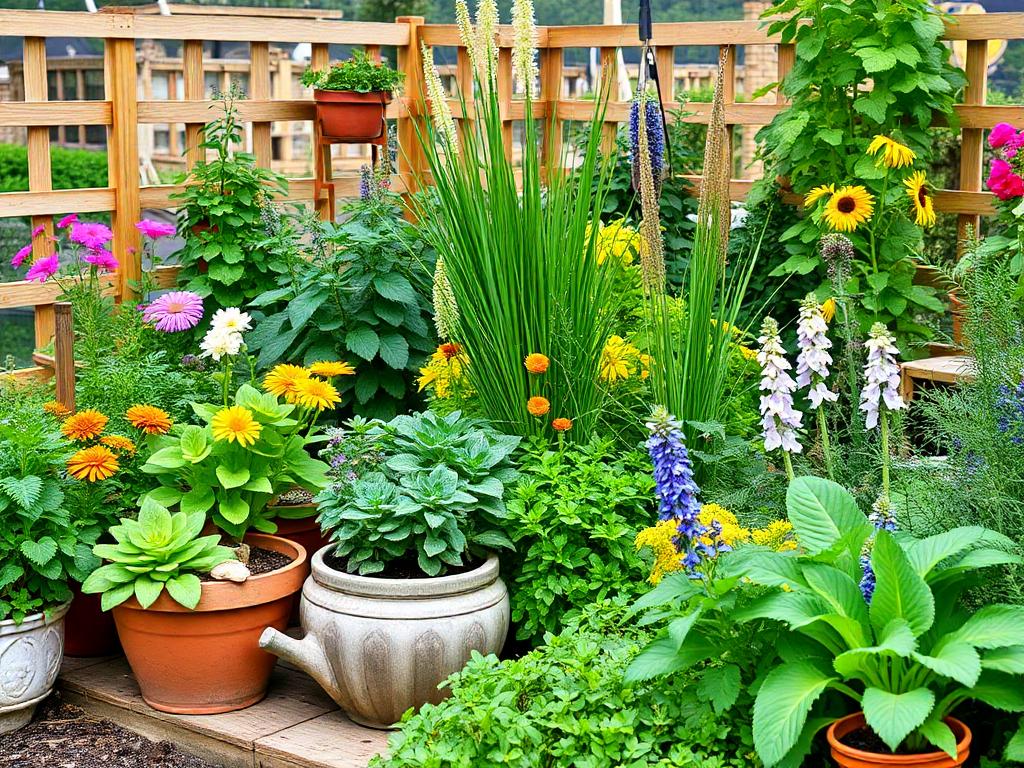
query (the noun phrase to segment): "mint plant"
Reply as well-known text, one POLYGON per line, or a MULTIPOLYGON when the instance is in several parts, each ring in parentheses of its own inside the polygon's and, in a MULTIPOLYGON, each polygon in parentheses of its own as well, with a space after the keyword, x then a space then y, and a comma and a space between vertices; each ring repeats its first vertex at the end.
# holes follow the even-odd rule
POLYGON ((349 91, 361 93, 394 91, 403 80, 405 74, 384 64, 372 61, 364 51, 354 50, 351 58, 323 70, 318 70, 311 67, 306 69, 301 79, 303 85, 321 90, 340 91, 349 91))

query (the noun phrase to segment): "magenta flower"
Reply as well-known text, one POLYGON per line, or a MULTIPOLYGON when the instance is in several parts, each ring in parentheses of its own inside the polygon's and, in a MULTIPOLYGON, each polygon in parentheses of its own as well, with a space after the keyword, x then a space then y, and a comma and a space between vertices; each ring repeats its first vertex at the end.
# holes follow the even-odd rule
POLYGON ((75 222, 71 229, 70 240, 92 250, 102 250, 113 237, 112 231, 102 223, 90 222, 75 222))
POLYGON ((174 225, 147 219, 144 219, 136 223, 136 227, 144 236, 153 239, 175 235, 176 228, 174 225))
POLYGON ((90 250, 86 255, 82 257, 85 262, 95 265, 101 270, 112 271, 116 271, 119 267, 119 263, 115 256, 109 250, 103 249, 90 250))
POLYGON ((71 213, 62 218, 57 224, 58 228, 63 229, 69 227, 77 222, 78 222, 78 215, 75 213, 71 213))
POLYGON ((197 294, 186 291, 177 291, 164 294, 156 298, 145 308, 143 317, 145 322, 155 322, 155 329, 164 332, 178 332, 194 328, 199 322, 203 316, 203 307, 202 298, 197 294))
POLYGON ((59 269, 59 262, 57 253, 45 258, 36 260, 31 266, 26 275, 26 280, 31 281, 36 280, 42 283, 57 273, 59 269))
POLYGON ((1004 146, 1012 140, 1016 136, 1017 132, 1013 126, 1004 122, 996 125, 991 131, 988 138, 988 142, 991 148, 996 149, 1004 146))
POLYGON ((14 268, 19 268, 27 257, 29 256, 32 250, 32 245, 28 244, 16 252, 10 263, 14 268))
POLYGON ((45 225, 39 225, 32 230, 31 236, 33 239, 40 236, 45 232, 45 225))

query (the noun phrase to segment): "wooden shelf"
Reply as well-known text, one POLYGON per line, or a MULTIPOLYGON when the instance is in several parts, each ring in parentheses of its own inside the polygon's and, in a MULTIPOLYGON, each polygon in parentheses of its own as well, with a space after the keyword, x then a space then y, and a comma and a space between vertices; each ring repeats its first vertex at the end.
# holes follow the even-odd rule
POLYGON ((912 401, 917 381, 928 381, 948 384, 973 380, 975 374, 973 357, 965 355, 945 355, 906 362, 901 365, 901 393, 905 401, 912 401))

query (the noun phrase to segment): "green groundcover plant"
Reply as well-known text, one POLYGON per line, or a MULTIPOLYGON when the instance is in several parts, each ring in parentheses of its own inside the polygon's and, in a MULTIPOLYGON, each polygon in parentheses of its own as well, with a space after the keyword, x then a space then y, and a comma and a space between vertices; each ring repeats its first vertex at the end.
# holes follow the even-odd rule
POLYGON ((325 70, 318 70, 311 67, 304 72, 301 79, 303 85, 322 90, 339 91, 350 91, 362 93, 375 92, 393 92, 404 78, 404 74, 384 64, 373 61, 364 51, 355 50, 350 59, 336 64, 325 70))

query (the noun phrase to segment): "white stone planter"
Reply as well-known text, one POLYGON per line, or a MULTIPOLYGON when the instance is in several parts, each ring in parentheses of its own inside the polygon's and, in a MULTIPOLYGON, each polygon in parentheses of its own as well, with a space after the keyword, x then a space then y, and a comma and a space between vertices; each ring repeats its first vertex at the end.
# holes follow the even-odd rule
POLYGON ((436 688, 442 681, 465 665, 474 650, 484 654, 500 652, 509 627, 510 610, 507 589, 498 574, 498 558, 492 555, 478 569, 462 574, 435 578, 389 579, 356 576, 332 569, 323 563, 330 546, 317 551, 312 560, 312 574, 304 583, 300 611, 305 637, 300 641, 269 628, 261 635, 260 646, 310 673, 353 720, 372 727, 385 728, 393 726, 407 709, 442 700, 445 694, 436 688))
POLYGON ((53 610, 48 617, 45 613, 33 614, 17 625, 11 620, 0 621, 0 734, 15 730, 30 722, 36 705, 50 694, 57 678, 63 654, 64 632, 64 617, 71 603, 67 603, 53 610))

